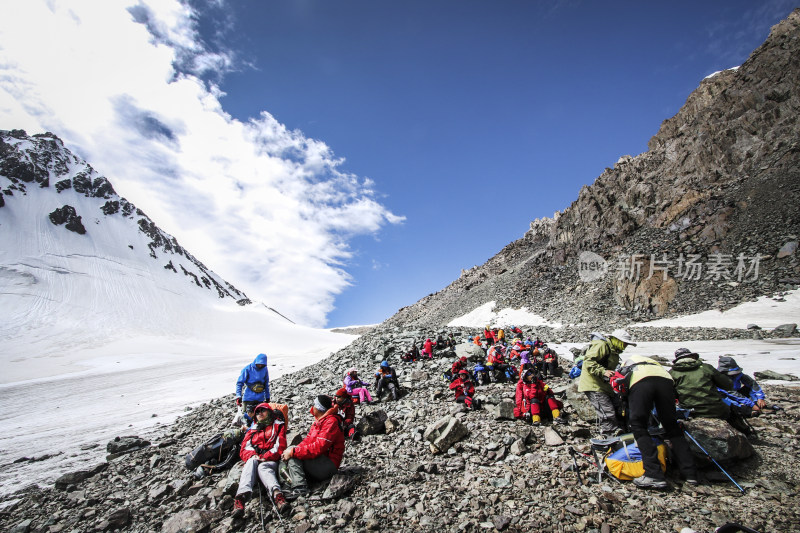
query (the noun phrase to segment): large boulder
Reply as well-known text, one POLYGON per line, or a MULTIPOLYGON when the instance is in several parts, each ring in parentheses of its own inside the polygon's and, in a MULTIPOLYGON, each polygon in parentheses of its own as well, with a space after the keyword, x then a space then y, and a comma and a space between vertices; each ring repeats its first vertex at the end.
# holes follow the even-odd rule
POLYGON ((502 399, 497 405, 493 406, 493 414, 495 419, 500 420, 504 419, 507 420, 511 420, 515 419, 514 414, 515 402, 509 399, 502 399))
POLYGON ((712 418, 698 418, 685 422, 685 428, 687 432, 697 443, 687 436, 687 441, 692 451, 701 458, 706 458, 706 454, 699 448, 701 447, 717 461, 729 461, 745 459, 753 455, 755 451, 745 435, 732 427, 724 420, 712 418))
POLYGON ((576 380, 567 387, 566 392, 566 400, 572 407, 578 416, 583 420, 587 422, 594 422, 596 419, 596 414, 594 409, 584 393, 578 391, 578 382, 576 380))
POLYGON ((431 443, 432 452, 436 453, 447 450, 454 444, 468 435, 469 432, 465 425, 456 418, 452 416, 446 416, 427 427, 423 435, 424 439, 431 443))
POLYGON ((479 347, 473 343, 461 343, 455 346, 456 357, 463 357, 461 356, 467 357, 468 361, 473 362, 484 359, 485 357, 485 353, 482 348, 479 347))
POLYGON ((388 419, 387 414, 382 410, 377 410, 365 414, 356 425, 357 431, 362 435, 373 435, 386 433, 386 426, 385 424, 388 419))

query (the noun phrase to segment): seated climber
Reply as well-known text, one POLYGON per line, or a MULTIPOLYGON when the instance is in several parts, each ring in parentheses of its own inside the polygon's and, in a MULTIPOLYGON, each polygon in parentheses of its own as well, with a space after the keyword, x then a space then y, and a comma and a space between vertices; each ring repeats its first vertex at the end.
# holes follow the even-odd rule
POLYGON ((449 388, 455 392, 455 401, 457 402, 464 403, 468 408, 475 409, 479 409, 479 401, 474 399, 475 386, 471 380, 468 371, 465 369, 459 372, 458 377, 449 384, 449 388))
POLYGON ((546 378, 547 375, 555 376, 559 371, 558 360, 558 356, 556 352, 552 349, 545 346, 543 354, 543 374, 546 378))
POLYGON ((765 395, 758 383, 751 377, 743 373, 742 369, 732 356, 724 355, 719 357, 717 370, 729 377, 731 379, 736 396, 728 396, 726 391, 721 391, 727 394, 723 399, 728 405, 736 405, 745 407, 741 411, 743 415, 749 415, 749 411, 756 414, 768 406, 765 395))
POLYGON ((561 424, 565 423, 561 413, 564 405, 554 397, 554 393, 533 369, 524 370, 522 377, 518 382, 516 388, 514 416, 538 427, 541 423, 542 410, 546 409, 552 416, 554 422, 561 424))
POLYGON ((454 337, 454 333, 449 333, 447 338, 446 341, 446 348, 450 348, 452 349, 456 347, 457 343, 457 342, 454 337))
POLYGON ((420 357, 420 353, 419 349, 416 344, 416 342, 414 342, 409 350, 405 354, 401 356, 401 360, 408 362, 413 362, 417 361, 420 357))
POLYGON ((505 348, 501 345, 494 345, 489 352, 491 354, 488 358, 489 366, 491 367, 494 379, 497 381, 515 380, 517 376, 517 369, 512 365, 508 364, 505 355, 505 348))
POLYGON ((436 341, 435 342, 435 348, 441 350, 445 350, 443 349, 447 348, 447 344, 445 340, 441 334, 439 334, 436 341))
POLYGON ((421 355, 430 359, 434 358, 433 357, 433 353, 435 344, 430 338, 427 338, 423 345, 423 348, 421 352, 421 355))
POLYGON ((461 370, 467 369, 467 358, 464 356, 462 356, 453 363, 451 367, 451 374, 453 378, 457 377, 461 370))
POLYGON ((390 397, 394 400, 398 400, 400 387, 397 378, 397 374, 387 361, 383 360, 381 363, 379 369, 375 374, 376 381, 375 384, 377 401, 380 401, 384 389, 389 392, 390 397))
POLYGON ((345 439, 340 426, 341 418, 337 415, 338 410, 329 396, 321 395, 316 397, 310 410, 315 419, 311 426, 307 435, 297 446, 287 448, 281 456, 283 460, 288 462, 288 472, 291 484, 290 496, 295 497, 306 497, 309 493, 308 478, 317 481, 324 481, 329 479, 337 473, 345 450, 345 439))
POLYGON ((339 416, 342 420, 341 426, 345 436, 350 439, 357 440, 357 433, 354 422, 355 416, 355 406, 352 397, 344 387, 336 391, 334 398, 335 406, 337 407, 339 416))
POLYGON ((240 457, 245 464, 240 477, 238 488, 234 501, 233 518, 240 518, 244 516, 245 504, 250 497, 255 484, 260 479, 275 504, 277 511, 282 515, 286 515, 290 509, 281 489, 277 475, 278 463, 287 445, 286 438, 286 427, 284 415, 280 410, 274 410, 266 403, 262 403, 255 407, 254 413, 255 421, 252 429, 247 432, 242 442, 240 450, 240 457))
POLYGON ((360 379, 355 368, 351 368, 346 371, 343 381, 344 388, 353 396, 358 396, 360 403, 370 403, 373 399, 367 388, 368 384, 360 379))

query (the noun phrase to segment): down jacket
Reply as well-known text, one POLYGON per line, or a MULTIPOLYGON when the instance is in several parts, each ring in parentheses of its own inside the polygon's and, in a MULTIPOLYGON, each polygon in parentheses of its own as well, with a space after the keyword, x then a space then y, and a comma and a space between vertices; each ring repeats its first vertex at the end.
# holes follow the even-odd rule
MULTIPOLYGON (((250 429, 245 435, 240 448, 240 458, 245 462, 254 456, 258 456, 262 461, 279 461, 281 455, 287 446, 286 435, 286 426, 282 416, 275 416, 273 424, 263 429, 250 429)), ((257 406, 256 409, 265 407, 270 408, 265 402, 257 406)))
POLYGON ((330 459, 338 470, 345 450, 345 439, 340 424, 341 418, 337 415, 338 408, 334 406, 312 424, 307 435, 293 450, 293 457, 303 461, 325 455, 330 459))

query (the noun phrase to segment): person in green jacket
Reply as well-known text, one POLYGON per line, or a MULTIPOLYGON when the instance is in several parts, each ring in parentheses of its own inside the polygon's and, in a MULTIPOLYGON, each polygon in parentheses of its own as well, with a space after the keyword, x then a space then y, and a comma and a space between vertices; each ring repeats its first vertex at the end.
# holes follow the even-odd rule
POLYGON ((698 354, 691 351, 687 348, 680 348, 675 353, 672 369, 668 372, 674 380, 680 406, 686 409, 693 409, 692 416, 698 418, 711 418, 730 419, 730 407, 723 402, 717 387, 729 391, 733 390, 733 384, 731 380, 711 365, 701 361, 698 354))
POLYGON ((605 436, 615 435, 624 431, 621 414, 621 403, 608 382, 620 362, 620 355, 628 345, 636 346, 628 332, 623 329, 617 329, 606 338, 599 338, 592 341, 584 357, 582 370, 577 390, 585 394, 596 412, 601 434, 605 436))

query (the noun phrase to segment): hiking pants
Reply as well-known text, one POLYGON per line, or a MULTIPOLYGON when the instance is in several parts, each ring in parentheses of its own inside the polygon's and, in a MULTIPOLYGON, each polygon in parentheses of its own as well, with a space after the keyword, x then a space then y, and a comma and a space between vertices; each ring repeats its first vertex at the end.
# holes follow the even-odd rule
POLYGON ((558 362, 554 360, 555 361, 544 362, 543 373, 544 377, 548 375, 555 376, 558 368, 558 362))
POLYGON ((657 454, 657 446, 653 441, 648 432, 649 419, 654 405, 659 420, 665 431, 664 438, 670 440, 673 452, 680 471, 687 478, 696 478, 696 471, 693 457, 683 435, 683 431, 677 422, 675 406, 675 391, 673 381, 664 377, 650 376, 636 382, 629 392, 628 397, 629 424, 641 453, 645 475, 651 478, 665 480, 657 454))
POLYGON ((278 462, 272 461, 259 461, 257 456, 253 456, 245 463, 242 471, 236 496, 246 493, 252 492, 258 477, 267 489, 269 495, 273 494, 274 490, 281 490, 277 475, 278 462))
POLYGON ((459 403, 464 403, 468 408, 472 408, 473 406, 473 398, 469 396, 465 395, 461 395, 456 397, 455 401, 459 403))
POLYGON ((311 459, 303 460, 292 458, 288 461, 288 470, 291 482, 293 488, 308 487, 307 477, 315 481, 323 481, 331 478, 339 471, 330 458, 324 455, 311 459))
POLYGON ((622 429, 617 417, 617 413, 620 405, 618 397, 614 394, 610 395, 601 391, 586 391, 585 394, 590 403, 595 409, 601 434, 612 435, 617 429, 622 429))
MULTIPOLYGON (((524 399, 522 403, 520 411, 523 417, 528 412, 532 415, 537 416, 541 416, 542 410, 541 402, 539 398, 533 398, 532 400, 524 399)), ((553 397, 547 396, 543 399, 547 406, 548 410, 552 413, 553 410, 561 409, 564 407, 553 397)))
POLYGON ((388 390, 390 395, 393 400, 397 400, 397 387, 392 379, 379 378, 376 389, 376 397, 380 399, 381 396, 384 389, 388 390))
POLYGON ((350 394, 354 396, 358 395, 360 403, 371 402, 373 399, 370 394, 367 388, 363 387, 354 387, 350 394))

